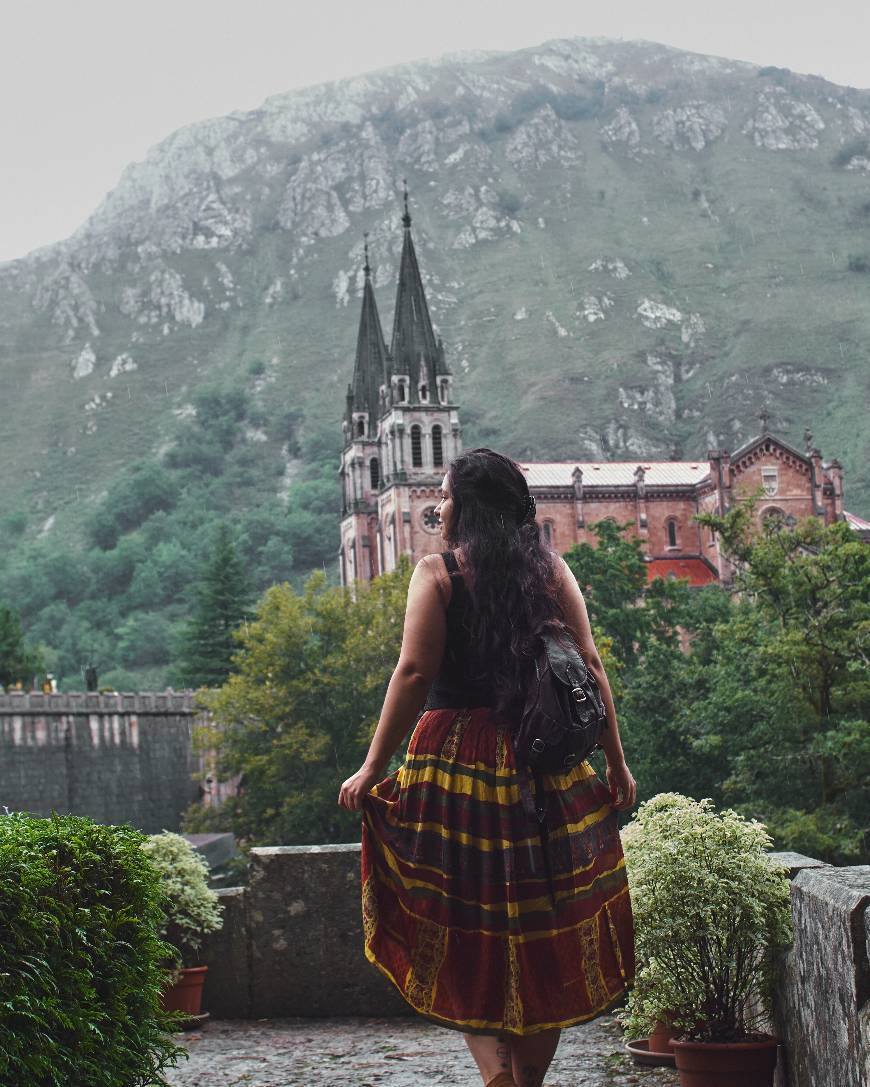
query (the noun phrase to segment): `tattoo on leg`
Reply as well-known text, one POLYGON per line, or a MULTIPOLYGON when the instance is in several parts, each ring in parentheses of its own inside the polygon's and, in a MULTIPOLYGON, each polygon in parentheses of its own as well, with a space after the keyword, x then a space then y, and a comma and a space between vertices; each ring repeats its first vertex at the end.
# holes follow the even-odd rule
POLYGON ((496 1049, 496 1054, 499 1059, 501 1069, 504 1071, 510 1071, 511 1067, 511 1052, 509 1042, 505 1035, 497 1035, 498 1045, 496 1049))
POLYGON ((543 1076, 543 1071, 538 1065, 523 1065, 521 1072, 523 1083, 518 1087, 540 1087, 543 1076))

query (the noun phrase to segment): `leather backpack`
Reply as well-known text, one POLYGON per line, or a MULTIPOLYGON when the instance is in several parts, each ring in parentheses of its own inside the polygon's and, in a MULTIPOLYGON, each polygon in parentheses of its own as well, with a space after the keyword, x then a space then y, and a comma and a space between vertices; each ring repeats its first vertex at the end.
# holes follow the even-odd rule
POLYGON ((513 742, 518 761, 526 765, 538 774, 555 774, 566 773, 585 759, 598 747, 602 732, 608 725, 605 706, 598 683, 587 667, 570 633, 566 631, 540 634, 540 649, 533 663, 521 717, 513 736, 513 742))

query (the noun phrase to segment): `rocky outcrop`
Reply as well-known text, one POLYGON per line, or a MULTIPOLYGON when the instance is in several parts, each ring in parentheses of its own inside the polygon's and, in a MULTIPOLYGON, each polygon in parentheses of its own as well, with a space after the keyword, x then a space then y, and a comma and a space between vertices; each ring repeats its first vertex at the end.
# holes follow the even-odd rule
POLYGON ((775 87, 759 96, 754 114, 744 124, 742 131, 751 137, 757 147, 769 150, 802 150, 815 149, 819 144, 819 133, 825 129, 824 121, 814 107, 789 95, 783 87, 775 87))
POLYGON ((616 111, 612 120, 600 130, 601 137, 608 144, 623 144, 628 151, 634 153, 638 152, 640 148, 640 131, 637 123, 627 107, 621 105, 616 111))
POLYGON ((724 111, 718 106, 708 102, 698 101, 664 111, 656 115, 653 122, 653 127, 656 138, 662 143, 675 150, 691 149, 700 152, 723 133, 727 123, 724 111))

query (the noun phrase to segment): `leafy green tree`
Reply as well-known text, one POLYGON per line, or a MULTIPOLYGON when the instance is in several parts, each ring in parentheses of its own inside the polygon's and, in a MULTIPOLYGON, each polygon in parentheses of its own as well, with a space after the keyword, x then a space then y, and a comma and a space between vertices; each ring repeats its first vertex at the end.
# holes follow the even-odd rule
POLYGON ((312 574, 300 595, 287 583, 271 587, 260 600, 254 621, 236 635, 239 646, 232 674, 220 690, 207 692, 199 697, 213 713, 215 725, 201 734, 200 743, 217 751, 220 776, 242 775, 241 795, 227 801, 222 817, 240 838, 253 844, 282 844, 348 841, 358 837, 358 818, 336 805, 340 783, 359 767, 367 751, 400 650, 410 565, 404 558, 396 571, 350 588, 329 587, 322 572, 312 574))
POLYGON ((597 546, 584 542, 573 545, 563 556, 583 591, 593 629, 612 638, 614 652, 624 663, 630 660, 648 625, 648 618, 641 605, 642 594, 647 584, 646 568, 639 539, 624 535, 629 524, 619 524, 609 518, 591 525, 591 529, 597 540, 597 546))
POLYGON ((707 694, 693 703, 696 726, 705 729, 707 747, 729 750, 729 773, 724 785, 728 797, 768 823, 780 844, 840 862, 866 855, 870 818, 870 551, 842 521, 826 525, 814 517, 798 522, 791 531, 779 521, 758 525, 752 500, 722 515, 704 515, 698 518, 718 533, 723 548, 734 562, 741 602, 729 621, 714 628, 720 650, 710 669, 707 694))
POLYGON ((177 486, 169 473, 156 461, 144 460, 136 463, 112 484, 105 498, 95 512, 90 523, 90 532, 93 542, 105 551, 114 548, 121 535, 139 526, 157 511, 171 509, 177 500, 177 486))
POLYGON ((143 611, 133 613, 126 618, 117 630, 117 660, 126 667, 142 667, 165 664, 171 660, 175 630, 173 624, 161 613, 143 611))
POLYGON ((29 682, 32 676, 44 669, 41 652, 27 643, 22 627, 19 613, 6 605, 0 604, 0 682, 5 686, 20 681, 24 683, 29 682))
POLYGON ((717 585, 691 590, 686 583, 657 579, 650 584, 647 601, 651 616, 650 627, 631 663, 622 698, 617 703, 621 729, 642 800, 661 792, 679 792, 697 797, 719 797, 728 768, 722 749, 707 743, 707 722, 693 714, 692 707, 708 688, 710 667, 720 651, 714 632, 717 623, 728 618, 733 604, 727 592, 717 585))
POLYGON ((192 616, 180 641, 180 661, 173 673, 182 685, 217 687, 225 682, 230 673, 232 656, 236 646, 233 635, 245 616, 249 592, 245 571, 237 555, 227 525, 220 524, 212 556, 204 570, 192 616))

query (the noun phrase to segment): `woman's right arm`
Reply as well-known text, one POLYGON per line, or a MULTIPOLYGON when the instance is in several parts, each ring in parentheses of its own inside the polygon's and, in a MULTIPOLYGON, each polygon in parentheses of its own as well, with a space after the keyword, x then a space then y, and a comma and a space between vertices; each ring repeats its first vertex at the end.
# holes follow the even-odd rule
POLYGON ((607 776, 616 809, 631 809, 636 802, 636 783, 626 763, 618 728, 616 713, 611 690, 600 656, 595 645, 585 601, 575 577, 565 560, 559 557, 560 574, 559 597, 564 613, 565 622, 575 639, 584 661, 599 685, 607 714, 608 727, 604 729, 599 741, 607 760, 607 776))

